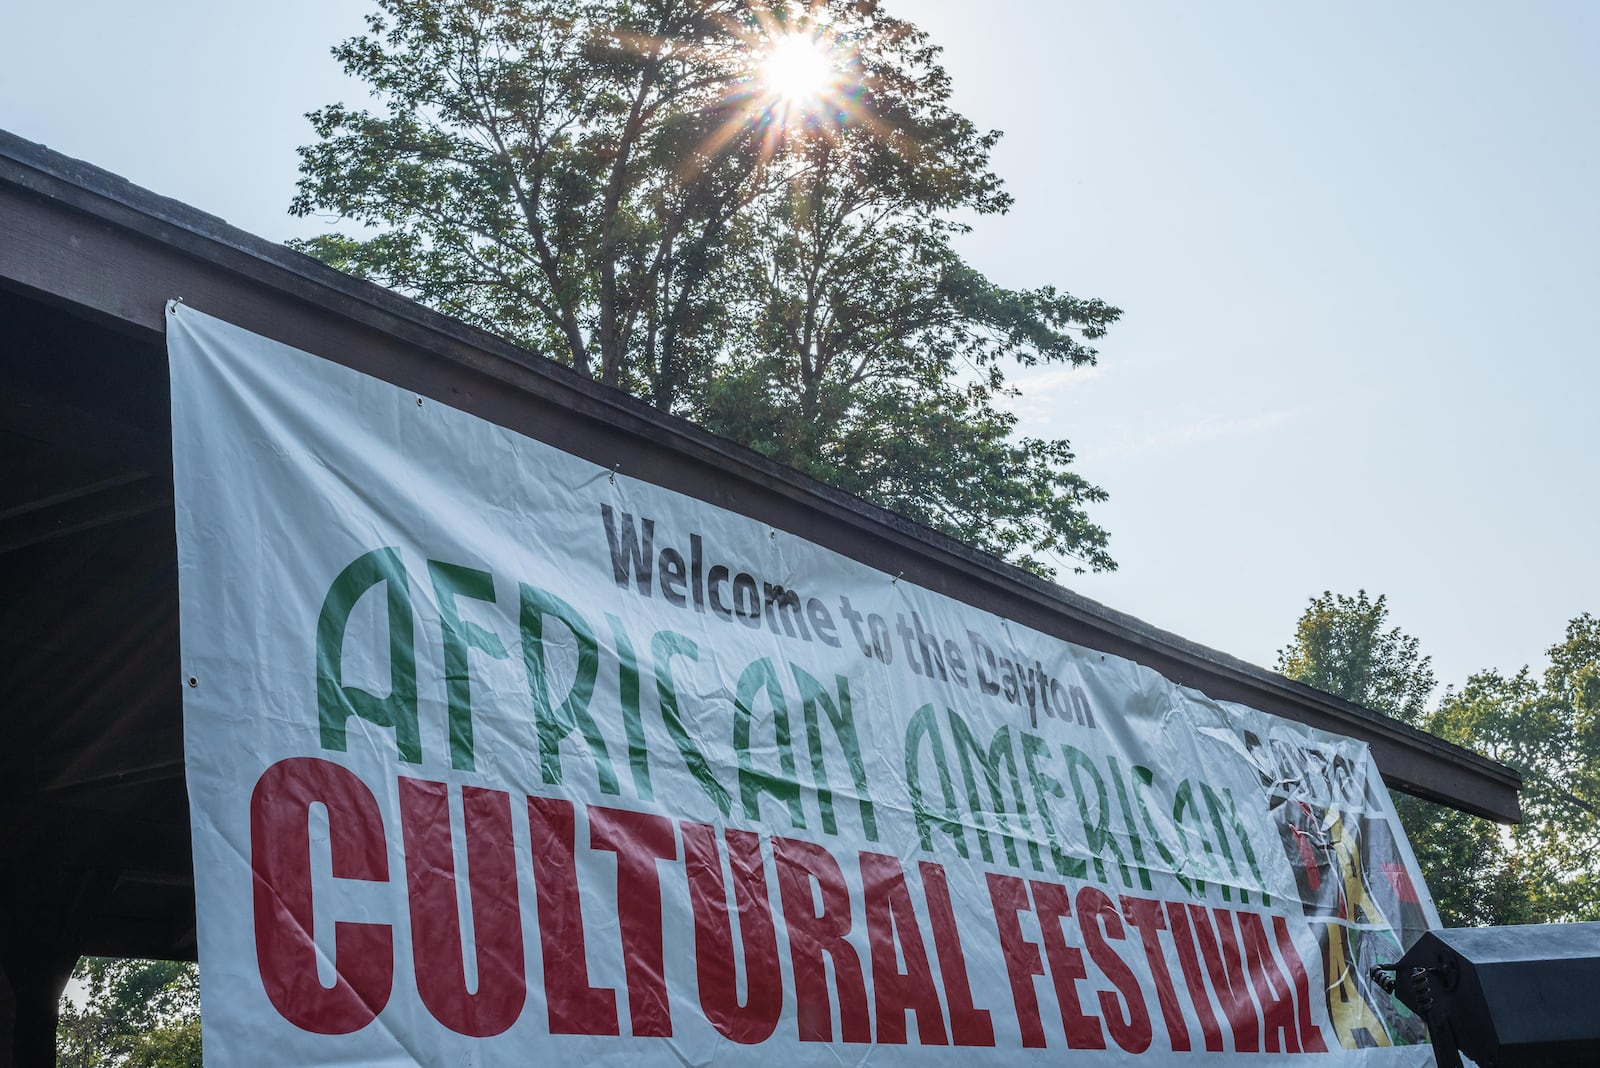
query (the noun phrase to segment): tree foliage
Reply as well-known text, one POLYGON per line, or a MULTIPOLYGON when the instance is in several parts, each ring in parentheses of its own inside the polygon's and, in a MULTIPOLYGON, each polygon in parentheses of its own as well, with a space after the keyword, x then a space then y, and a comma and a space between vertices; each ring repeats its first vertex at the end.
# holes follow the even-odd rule
POLYGON ((347 72, 371 86, 375 106, 364 111, 336 103, 310 115, 319 141, 303 148, 296 214, 331 213, 367 229, 300 243, 312 255, 405 292, 831 482, 1041 571, 1055 554, 1099 570, 1113 567, 1104 533, 1084 512, 1105 493, 1073 472, 1066 441, 1017 437, 1006 371, 1017 363, 1087 364, 1118 309, 1046 286, 1025 291, 999 287, 962 260, 953 244, 969 219, 1006 212, 1012 202, 988 163, 999 133, 981 130, 950 107, 951 83, 927 34, 868 0, 433 0, 382 0, 365 33, 334 49, 347 72), (779 41, 810 41, 830 76, 800 97, 764 83, 760 61, 779 41))
POLYGON ((1512 766, 1525 777, 1522 794, 1523 822, 1512 830, 1514 848, 1526 871, 1532 921, 1549 922, 1600 919, 1600 619, 1586 613, 1568 622, 1564 639, 1548 650, 1550 664, 1541 675, 1525 667, 1510 676, 1493 670, 1473 674, 1461 691, 1449 694, 1429 722, 1430 729, 1512 766))
POLYGON ((1384 629, 1388 613, 1385 595, 1371 599, 1363 589, 1353 597, 1326 592, 1313 598, 1297 624, 1294 641, 1278 653, 1277 671, 1291 678, 1414 725, 1423 717, 1428 697, 1437 686, 1429 657, 1421 654, 1418 640, 1395 627, 1384 629))
MULTIPOLYGON (((1413 725, 1436 731, 1447 725, 1427 713, 1427 699, 1437 685, 1430 658, 1421 653, 1419 640, 1388 624, 1388 607, 1383 594, 1372 600, 1363 589, 1353 597, 1326 592, 1313 598, 1298 622, 1294 640, 1279 652, 1277 669, 1289 677, 1413 725)), ((1496 825, 1477 817, 1399 793, 1393 795, 1397 811, 1443 921, 1448 927, 1531 922, 1529 883, 1524 856, 1508 849, 1496 825)), ((1454 739, 1479 749, 1474 739, 1456 734, 1454 739)))
POLYGON ((81 1008, 70 998, 63 998, 58 1028, 58 1068, 199 1068, 202 1062, 198 978, 195 965, 179 962, 86 957, 80 960, 73 977, 84 985, 86 998, 81 1008))

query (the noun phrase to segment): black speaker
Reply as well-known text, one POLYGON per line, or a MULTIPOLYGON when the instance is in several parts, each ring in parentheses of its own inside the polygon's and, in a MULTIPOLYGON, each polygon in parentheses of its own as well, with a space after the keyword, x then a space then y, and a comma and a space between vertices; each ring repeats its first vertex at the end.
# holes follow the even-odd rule
POLYGON ((1461 1068, 1457 1049, 1483 1068, 1547 1068, 1600 1065, 1600 922, 1581 923, 1430 930, 1396 964, 1380 969, 1394 972, 1393 980, 1380 976, 1380 982, 1427 1023, 1439 1068, 1461 1068))

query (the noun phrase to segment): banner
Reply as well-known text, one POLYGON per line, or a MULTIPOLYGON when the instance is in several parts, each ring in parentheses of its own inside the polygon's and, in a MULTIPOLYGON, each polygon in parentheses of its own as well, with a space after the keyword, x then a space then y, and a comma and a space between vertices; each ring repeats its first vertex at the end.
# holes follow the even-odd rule
POLYGON ((216 1065, 1048 1064, 1301 1063, 1430 1065, 1422 1025, 1367 978, 1437 919, 1365 745, 1184 689, 1141 665, 1056 640, 720 507, 610 471, 447 406, 172 304, 168 310, 186 727, 206 1059, 216 1065))

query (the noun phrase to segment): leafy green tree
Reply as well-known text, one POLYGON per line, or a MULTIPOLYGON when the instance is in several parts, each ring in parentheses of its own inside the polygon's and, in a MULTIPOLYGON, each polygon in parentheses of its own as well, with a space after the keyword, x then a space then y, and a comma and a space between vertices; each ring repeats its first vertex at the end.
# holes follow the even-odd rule
POLYGON ((199 1068, 202 1062, 198 973, 194 965, 182 962, 84 957, 74 971, 74 978, 84 985, 86 996, 81 1009, 71 998, 63 998, 58 1027, 58 1068, 199 1068))
POLYGON ((1600 619, 1585 613, 1568 622, 1564 640, 1549 649, 1550 666, 1539 676, 1525 667, 1511 676, 1492 670, 1474 674, 1459 692, 1448 694, 1428 724, 1436 733, 1471 746, 1517 769, 1525 777, 1522 794, 1523 822, 1512 831, 1514 847, 1529 876, 1530 923, 1600 919, 1600 619))
POLYGON ((1084 511, 1106 495, 1073 471, 1067 441, 1017 437, 1006 371, 1018 363, 1088 364, 1119 309, 1052 289, 1006 290, 964 262, 952 245, 971 219, 1006 212, 1012 202, 988 163, 999 133, 982 131, 950 107, 951 82, 926 34, 865 0, 383 0, 364 33, 334 49, 347 71, 372 87, 373 110, 331 105, 310 115, 319 141, 303 148, 296 214, 331 213, 367 228, 300 243, 304 250, 459 316, 835 484, 1048 574, 1051 557, 1071 557, 1078 568, 1112 569, 1105 533, 1084 511), (813 70, 810 85, 776 79, 767 58, 787 51, 813 70))
POLYGON ((1291 678, 1414 725, 1424 716, 1428 697, 1437 686, 1430 657, 1421 654, 1419 641, 1396 627, 1384 628, 1389 613, 1384 594, 1372 600, 1364 589, 1353 597, 1326 592, 1313 598, 1297 624, 1294 641, 1278 653, 1277 671, 1291 678))
MULTIPOLYGON (((1294 640, 1279 652, 1277 670, 1287 676, 1426 730, 1439 727, 1427 713, 1427 699, 1437 685, 1430 658, 1421 653, 1419 640, 1388 624, 1388 607, 1383 594, 1373 599, 1362 589, 1354 597, 1326 592, 1313 598, 1298 622, 1294 640)), ((1531 922, 1529 884, 1521 857, 1508 850, 1498 828, 1492 822, 1408 795, 1394 793, 1396 809, 1443 921, 1448 927, 1531 922)), ((1482 750, 1482 740, 1457 736, 1456 740, 1482 750)))

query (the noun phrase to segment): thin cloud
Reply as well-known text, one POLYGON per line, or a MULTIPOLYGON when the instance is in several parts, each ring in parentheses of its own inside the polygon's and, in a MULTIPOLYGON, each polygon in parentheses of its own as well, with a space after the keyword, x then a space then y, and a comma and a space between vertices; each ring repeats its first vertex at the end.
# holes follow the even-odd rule
POLYGON ((1024 424, 1052 419, 1056 415, 1065 395, 1105 376, 1105 371, 1098 365, 1056 366, 1032 369, 1014 376, 1013 383, 1021 390, 1021 396, 1012 398, 996 398, 999 404, 1013 413, 1024 424))
POLYGON ((1059 365, 1030 370, 1025 377, 1018 376, 1027 392, 1048 393, 1072 388, 1103 377, 1105 373, 1104 368, 1097 364, 1079 366, 1059 365))
POLYGON ((1217 441, 1245 438, 1280 430, 1298 421, 1308 411, 1304 406, 1238 417, 1213 417, 1169 428, 1145 437, 1113 444, 1087 453, 1083 458, 1086 462, 1120 456, 1182 448, 1217 441))

